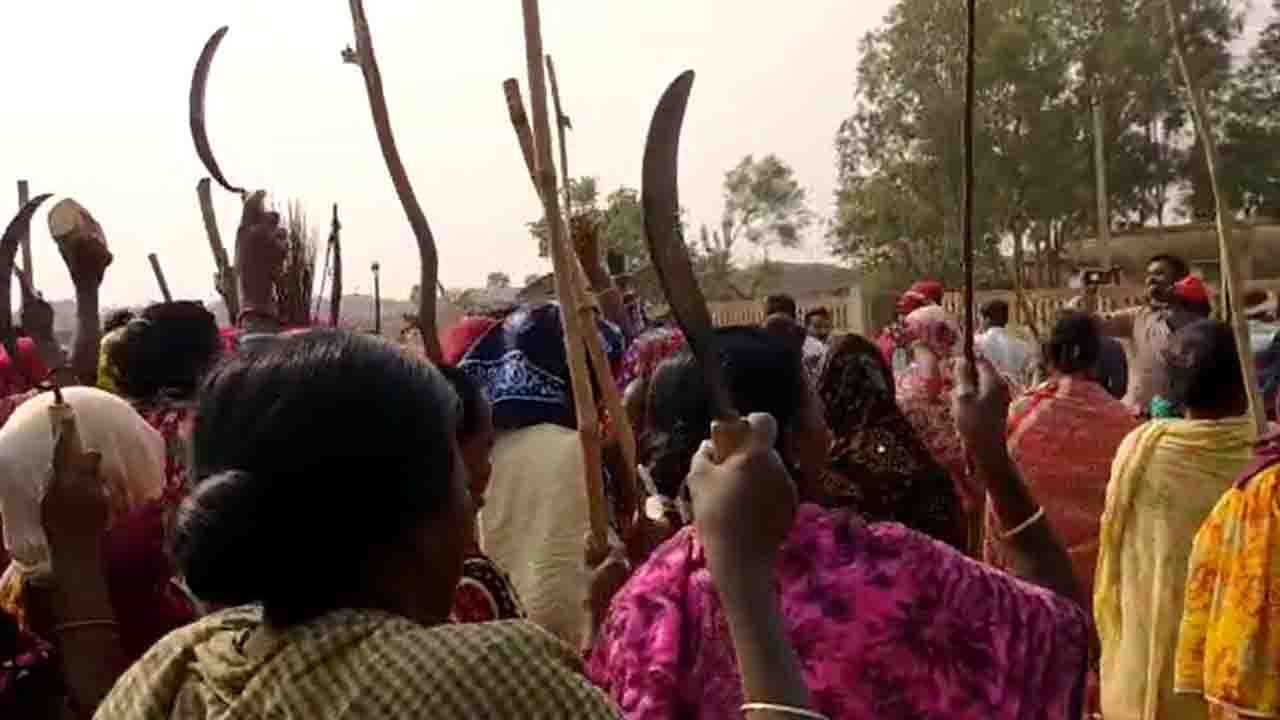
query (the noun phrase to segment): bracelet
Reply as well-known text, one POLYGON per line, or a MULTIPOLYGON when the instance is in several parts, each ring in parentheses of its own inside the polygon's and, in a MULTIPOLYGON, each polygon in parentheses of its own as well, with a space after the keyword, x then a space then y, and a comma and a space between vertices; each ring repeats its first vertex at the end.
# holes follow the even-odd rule
POLYGON ((744 714, 755 711, 779 713, 787 716, 812 720, 829 720, 825 715, 809 709, 779 704, 760 702, 752 702, 742 705, 740 709, 744 714))
POLYGON ((101 619, 91 619, 72 621, 55 625, 54 629, 55 633, 60 633, 72 630, 99 627, 119 628, 119 624, 116 620, 107 618, 101 619))
POLYGON ((1000 533, 1001 540, 1010 540, 1020 534, 1043 518, 1045 514, 1044 508, 1041 505, 1032 515, 1015 527, 1000 533))

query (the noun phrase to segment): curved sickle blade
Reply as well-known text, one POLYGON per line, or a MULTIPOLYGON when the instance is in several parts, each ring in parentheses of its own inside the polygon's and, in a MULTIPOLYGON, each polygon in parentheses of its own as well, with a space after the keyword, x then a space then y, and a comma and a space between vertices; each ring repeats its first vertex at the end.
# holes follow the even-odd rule
POLYGON ((223 26, 213 33, 206 43, 200 55, 194 70, 189 97, 189 117, 191 133, 197 153, 212 178, 228 191, 244 195, 245 189, 231 185, 221 171, 210 147, 205 122, 205 99, 207 83, 212 61, 223 38, 229 30, 228 26, 223 26))
POLYGON ((13 330, 11 296, 11 282, 15 256, 23 238, 29 235, 31 219, 40 205, 50 198, 53 194, 46 193, 31 198, 15 215, 6 228, 0 240, 0 339, 15 368, 24 369, 23 365, 17 361, 17 339, 13 330))
POLYGON ((678 322, 702 371, 712 397, 714 417, 721 420, 737 420, 723 375, 712 319, 695 275, 682 234, 678 188, 678 154, 681 129, 694 78, 694 71, 686 71, 674 80, 661 97, 651 121, 643 161, 642 201, 645 235, 652 262, 673 314, 678 322))

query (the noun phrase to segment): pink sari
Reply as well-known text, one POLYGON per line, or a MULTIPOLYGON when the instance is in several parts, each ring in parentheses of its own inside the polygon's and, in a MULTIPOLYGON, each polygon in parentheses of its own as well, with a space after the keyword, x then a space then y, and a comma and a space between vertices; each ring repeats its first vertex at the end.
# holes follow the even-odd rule
MULTIPOLYGON (((1087 618, 1076 604, 962 556, 947 545, 893 523, 864 525, 848 512, 803 505, 780 552, 776 573, 784 624, 817 709, 833 720, 948 718, 952 720, 1078 720, 1088 649, 1087 618)), ((740 720, 743 695, 726 619, 694 532, 688 527, 657 550, 615 597, 588 661, 588 675, 618 702, 627 720, 740 720)))

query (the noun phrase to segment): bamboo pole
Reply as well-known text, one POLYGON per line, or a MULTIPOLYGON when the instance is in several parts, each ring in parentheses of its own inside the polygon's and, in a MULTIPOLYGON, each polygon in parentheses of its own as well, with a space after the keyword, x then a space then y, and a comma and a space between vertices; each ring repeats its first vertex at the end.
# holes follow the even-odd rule
POLYGON ((164 274, 156 253, 149 253, 148 258, 165 303, 172 302, 172 296, 164 274))
MULTIPOLYGON (((583 339, 603 402, 612 421, 623 459, 621 485, 628 489, 638 487, 636 475, 638 453, 634 430, 624 406, 621 395, 598 333, 587 332, 583 339)), ((536 192, 541 193, 534 169, 532 134, 519 92, 518 83, 513 79, 503 83, 511 120, 536 192)), ((565 249, 565 253, 575 258, 572 262, 575 294, 585 327, 592 328, 594 324, 594 308, 587 293, 585 273, 570 249, 565 249)), ((565 153, 562 134, 561 153, 565 153)), ((563 234, 568 237, 567 229, 563 234)))
POLYGON ((379 144, 394 186, 417 242, 421 262, 418 323, 427 357, 433 362, 441 363, 443 355, 436 326, 436 294, 428 289, 438 286, 438 255, 432 231, 413 190, 396 145, 391 127, 380 73, 362 0, 348 0, 356 38, 356 50, 344 53, 344 61, 356 64, 362 71, 379 144))
POLYGON ((557 290, 561 304, 566 354, 574 396, 578 432, 581 443, 589 513, 590 530, 587 551, 588 557, 602 557, 607 551, 608 516, 603 487, 601 448, 598 419, 585 356, 579 351, 584 336, 571 277, 572 271, 567 254, 558 196, 549 125, 538 0, 522 0, 527 65, 530 88, 537 173, 546 223, 551 240, 551 253, 557 290))
POLYGON ((203 222, 214 259, 216 270, 215 282, 217 291, 222 297, 231 323, 235 324, 240 316, 239 288, 236 267, 231 263, 220 234, 211 194, 211 182, 209 178, 202 178, 197 185, 197 192, 203 222))
MULTIPOLYGON (((961 221, 964 286, 964 357, 968 364, 973 386, 977 388, 974 325, 974 240, 973 236, 974 194, 975 61, 976 53, 976 0, 966 0, 966 43, 964 81, 962 211, 961 221)), ((984 543, 985 520, 988 504, 987 495, 983 493, 974 510, 966 520, 970 556, 979 557, 984 543)), ((1022 267, 1015 269, 1015 287, 1020 297, 1022 267)))
MULTIPOLYGON (((21 248, 22 256, 22 265, 28 282, 34 287, 34 266, 32 260, 32 252, 30 235, 29 233, 22 238, 21 248)), ((19 209, 27 204, 30 198, 29 189, 29 184, 27 180, 18 180, 17 184, 18 200, 19 209)))
POLYGON ((331 227, 330 246, 332 253, 332 278, 330 296, 329 318, 331 327, 338 327, 339 323, 343 288, 343 272, 340 231, 341 233, 341 226, 338 213, 338 204, 334 203, 331 227))
POLYGON ((1244 285, 1240 277, 1240 267, 1235 261, 1235 249, 1232 239, 1230 211, 1220 187, 1217 147, 1212 132, 1211 117, 1204 99, 1191 74, 1183 45, 1179 20, 1171 0, 1165 0, 1164 5, 1169 26, 1174 55, 1185 85, 1197 133, 1204 150, 1207 169, 1215 204, 1216 227, 1219 240, 1220 264, 1225 280, 1224 284, 1228 291, 1225 306, 1230 308, 1228 316, 1235 338, 1251 414, 1260 436, 1268 430, 1265 407, 1260 396, 1256 365, 1253 360, 1248 324, 1243 305, 1244 285))
POLYGON ((564 206, 563 211, 568 227, 570 239, 572 237, 572 222, 571 189, 567 158, 566 130, 570 128, 569 119, 563 112, 561 103, 557 78, 552 57, 548 54, 545 58, 553 105, 557 120, 557 127, 560 155, 560 168, 564 206))

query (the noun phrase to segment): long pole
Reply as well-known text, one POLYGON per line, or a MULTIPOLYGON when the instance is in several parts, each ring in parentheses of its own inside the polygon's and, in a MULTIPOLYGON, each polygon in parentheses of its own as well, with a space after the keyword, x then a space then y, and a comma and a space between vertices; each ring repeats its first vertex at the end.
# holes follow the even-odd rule
POLYGON ((172 302, 172 296, 164 274, 160 264, 156 253, 149 253, 148 258, 163 298, 166 303, 172 302))
POLYGON ((585 333, 595 328, 582 329, 573 287, 571 257, 566 257, 569 244, 564 236, 554 163, 552 159, 552 140, 548 118, 547 97, 538 0, 522 0, 527 64, 538 176, 546 223, 551 239, 551 250, 557 294, 561 302, 565 347, 574 395, 577 428, 581 442, 589 513, 589 530, 588 555, 603 557, 607 550, 608 513, 604 494, 598 417, 582 342, 585 333))
MULTIPOLYGON (((33 288, 35 286, 34 269, 32 262, 32 255, 30 234, 28 233, 23 237, 21 246, 22 250, 23 268, 28 281, 33 288)), ((29 200, 29 184, 27 180, 17 180, 18 206, 20 208, 26 205, 29 200)))
POLYGON ((1186 88, 1196 129, 1204 152, 1211 188, 1215 203, 1216 225, 1219 240, 1220 264, 1228 291, 1226 303, 1230 310, 1229 317, 1236 343, 1251 413, 1260 435, 1265 433, 1268 427, 1265 408, 1260 396, 1256 365, 1253 360, 1248 322, 1243 305, 1244 286, 1231 237, 1231 215, 1220 186, 1217 147, 1211 131, 1212 124, 1207 106, 1189 70, 1182 41, 1180 24, 1171 0, 1164 1, 1175 57, 1186 88))
MULTIPOLYGON (((976 37, 976 0, 966 0, 966 44, 964 82, 963 143, 963 183, 961 224, 964 286, 964 355, 972 368, 974 361, 974 240, 973 236, 974 166, 975 76, 976 37)), ((1015 268, 1015 272, 1021 273, 1021 268, 1015 268)))
POLYGON ((1109 272, 1112 264, 1112 244, 1110 222, 1109 196, 1104 131, 1104 110, 1102 92, 1100 86, 1095 92, 1092 110, 1094 145, 1094 156, 1096 185, 1095 189, 1097 210, 1097 239, 1102 255, 1104 268, 1109 272))
POLYGON ((380 263, 374 262, 371 267, 373 277, 374 295, 374 333, 381 336, 381 307, 380 284, 380 263))

